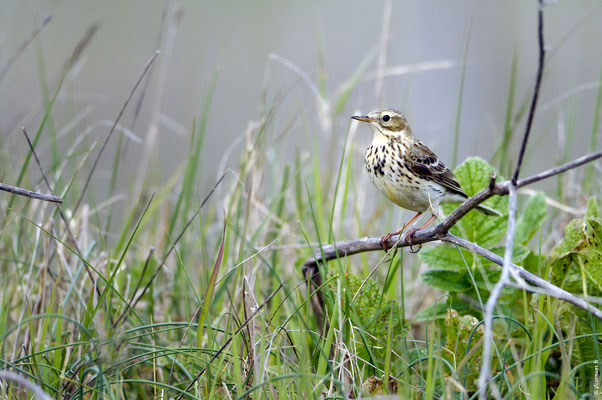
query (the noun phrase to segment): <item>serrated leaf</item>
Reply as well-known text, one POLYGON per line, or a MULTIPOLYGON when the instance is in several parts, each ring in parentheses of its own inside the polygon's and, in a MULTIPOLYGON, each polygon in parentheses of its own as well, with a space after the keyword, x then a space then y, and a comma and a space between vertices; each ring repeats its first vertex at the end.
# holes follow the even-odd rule
POLYGON ((526 245, 530 240, 538 229, 540 225, 545 218, 547 213, 547 205, 545 195, 539 192, 529 198, 525 204, 523 211, 517 223, 515 241, 521 244, 526 245))
MULTIPOLYGON (((505 235, 507 224, 506 218, 502 217, 486 216, 475 210, 473 210, 461 219, 451 230, 451 232, 468 240, 478 244, 482 247, 488 248, 497 244, 505 235)), ((461 186, 468 196, 472 196, 487 186, 492 172, 495 172, 494 168, 481 158, 475 157, 470 157, 457 167, 454 172, 461 186)), ((507 196, 494 196, 483 203, 503 214, 507 214, 508 210, 508 200, 507 196)), ((442 206, 444 211, 447 215, 456 208, 457 204, 447 204, 442 206)))
POLYGON ((433 287, 448 291, 464 292, 470 290, 471 286, 466 272, 452 271, 452 270, 437 268, 432 268, 423 272, 421 276, 423 282, 433 287))

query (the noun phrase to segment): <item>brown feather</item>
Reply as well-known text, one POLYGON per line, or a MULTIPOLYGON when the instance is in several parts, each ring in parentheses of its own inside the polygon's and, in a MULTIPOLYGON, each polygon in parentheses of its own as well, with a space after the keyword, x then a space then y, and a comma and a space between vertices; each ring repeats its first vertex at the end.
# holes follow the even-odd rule
POLYGON ((408 168, 411 171, 419 178, 424 179, 431 180, 443 186, 453 192, 465 197, 468 197, 461 187, 452 171, 445 166, 429 148, 420 141, 416 140, 415 145, 406 150, 405 157, 405 161, 408 168))

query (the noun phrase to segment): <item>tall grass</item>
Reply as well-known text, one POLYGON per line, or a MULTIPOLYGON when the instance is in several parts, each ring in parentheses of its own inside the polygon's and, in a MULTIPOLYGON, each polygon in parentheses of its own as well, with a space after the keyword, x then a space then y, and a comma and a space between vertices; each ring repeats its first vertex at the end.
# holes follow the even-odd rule
MULTIPOLYGON (((391 256, 372 254, 337 260, 323 267, 326 325, 316 322, 299 265, 323 244, 367 234, 381 234, 391 223, 390 204, 366 202, 367 183, 357 145, 347 114, 349 96, 367 66, 363 63, 341 88, 329 94, 325 71, 319 73, 315 102, 322 105, 329 123, 321 123, 304 114, 298 117, 305 126, 322 126, 321 138, 309 145, 310 155, 298 149, 291 158, 281 148, 288 126, 279 131, 275 122, 281 98, 264 96, 259 114, 242 137, 234 171, 218 171, 214 177, 201 176, 200 161, 210 150, 204 142, 219 74, 209 78, 201 111, 191 122, 189 152, 172 175, 159 184, 153 176, 137 177, 145 182, 140 197, 134 194, 139 182, 127 182, 120 172, 123 141, 120 137, 112 166, 109 193, 115 194, 120 186, 133 201, 123 210, 121 203, 112 203, 102 216, 94 198, 72 213, 83 186, 76 173, 89 167, 88 153, 93 146, 84 139, 77 148, 64 151, 51 135, 53 191, 66 199, 60 207, 68 219, 73 238, 50 204, 1 195, 0 258, 0 368, 17 372, 55 398, 336 398, 397 392, 401 398, 475 398, 474 371, 479 362, 482 299, 493 285, 481 260, 459 254, 473 284, 466 292, 444 293, 419 282, 423 266, 419 258, 399 251, 391 256), (385 328, 379 337, 371 329, 380 322, 385 328), (367 291, 354 292, 359 280, 367 291), (57 168, 64 157, 67 168, 57 168), (91 284, 88 268, 97 286, 91 284)), ((568 306, 546 296, 508 290, 496 324, 495 378, 503 394, 510 398, 579 397, 593 389, 593 363, 599 361, 598 322, 577 311, 559 315, 568 306), (505 315, 514 303, 519 305, 519 314, 505 315)), ((518 60, 515 52, 510 78, 504 134, 495 158, 500 169, 507 170, 512 129, 518 60)), ((531 256, 540 276, 553 280, 556 275, 542 242, 562 229, 558 217, 538 229, 538 245, 531 256)), ((3 173, 3 181, 43 188, 30 167, 30 152, 3 173)), ((63 89, 65 73, 54 89, 49 87, 45 111, 34 138, 36 146, 43 131, 53 131, 65 122, 52 118, 56 97, 63 89)), ((8 398, 28 398, 19 385, 2 380, 1 395, 8 398)), ((456 115, 456 146, 459 139, 464 67, 463 63, 456 115)), ((599 92, 590 147, 595 148, 601 96, 599 92)), ((581 195, 600 194, 600 185, 590 181, 581 195)), ((468 33, 463 56, 466 61, 468 33)), ((589 176, 600 176, 593 168, 589 176)))

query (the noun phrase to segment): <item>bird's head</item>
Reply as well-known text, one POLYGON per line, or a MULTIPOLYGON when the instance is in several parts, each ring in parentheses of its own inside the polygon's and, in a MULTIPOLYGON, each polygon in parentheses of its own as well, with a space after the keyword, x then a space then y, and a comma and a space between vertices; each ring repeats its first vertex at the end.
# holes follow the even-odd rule
POLYGON ((369 123, 375 135, 383 135, 388 138, 396 138, 401 139, 411 137, 413 136, 410 128, 404 116, 398 111, 393 109, 386 108, 373 111, 366 115, 362 116, 352 116, 353 119, 364 122, 369 123))

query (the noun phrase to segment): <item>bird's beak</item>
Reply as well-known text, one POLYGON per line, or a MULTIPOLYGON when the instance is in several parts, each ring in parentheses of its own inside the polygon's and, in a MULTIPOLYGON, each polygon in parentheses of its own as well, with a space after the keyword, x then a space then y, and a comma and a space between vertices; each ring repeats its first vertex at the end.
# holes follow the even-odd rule
POLYGON ((352 116, 351 118, 356 120, 369 123, 373 122, 377 121, 376 120, 367 116, 352 116))

